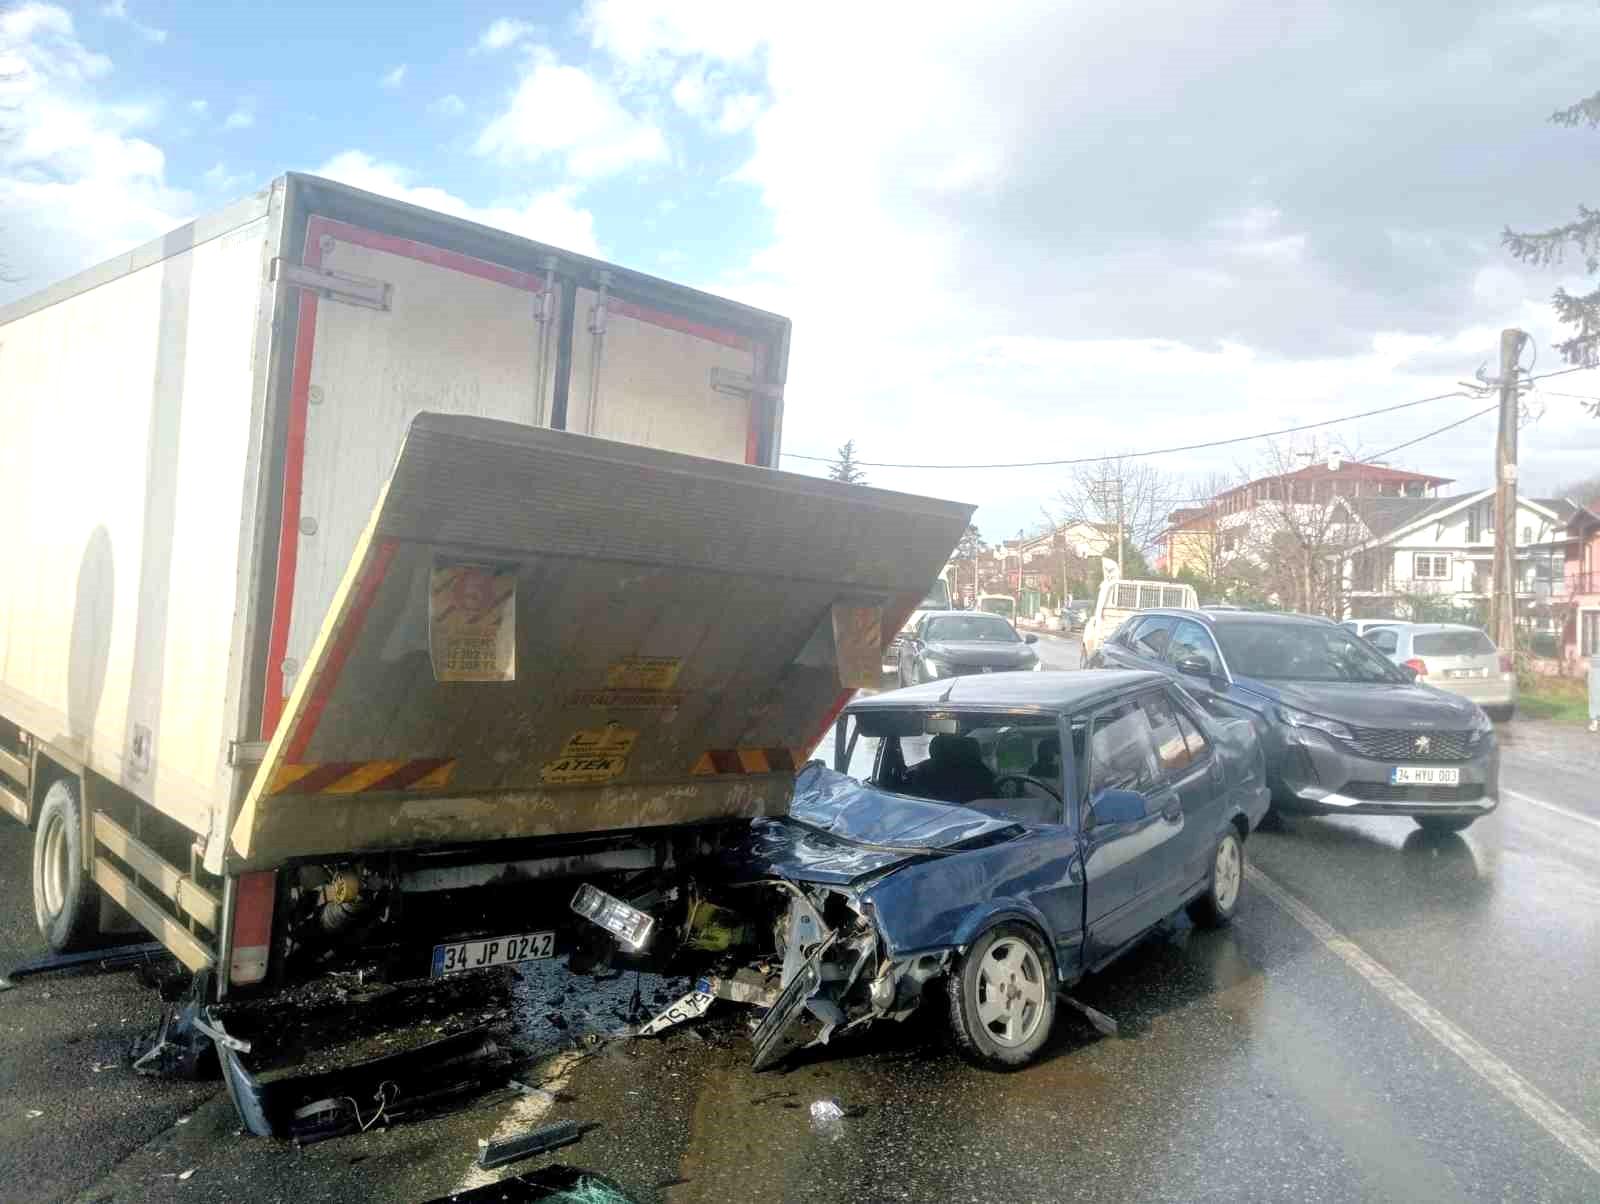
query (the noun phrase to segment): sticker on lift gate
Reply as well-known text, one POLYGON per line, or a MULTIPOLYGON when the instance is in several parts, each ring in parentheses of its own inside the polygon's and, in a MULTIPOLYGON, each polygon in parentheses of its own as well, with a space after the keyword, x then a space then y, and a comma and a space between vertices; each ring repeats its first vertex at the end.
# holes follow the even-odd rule
POLYGON ((682 657, 629 655, 614 662, 607 669, 606 686, 612 690, 631 691, 670 691, 675 684, 682 666, 682 657))
POLYGON ((478 563, 436 562, 431 575, 429 607, 431 660, 435 678, 442 682, 503 682, 515 680, 516 574, 513 569, 478 563))
POLYGON ((568 739, 557 758, 544 764, 541 771, 541 782, 553 785, 605 783, 625 773, 629 754, 637 739, 637 731, 622 728, 613 723, 599 729, 583 729, 576 732, 568 739))

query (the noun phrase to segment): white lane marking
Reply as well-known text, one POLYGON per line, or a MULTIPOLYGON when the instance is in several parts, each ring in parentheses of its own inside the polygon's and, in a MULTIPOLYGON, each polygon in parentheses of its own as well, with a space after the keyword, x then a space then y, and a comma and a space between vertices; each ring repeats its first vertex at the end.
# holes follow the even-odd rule
MULTIPOLYGON (((541 1068, 541 1090, 533 1094, 519 1096, 512 1104, 505 1117, 493 1132, 490 1142, 499 1142, 522 1133, 535 1126, 553 1105, 555 1094, 566 1088, 571 1070, 585 1055, 579 1051, 568 1051, 555 1056, 541 1068)), ((500 1177, 505 1168, 485 1170, 474 1162, 461 1181, 449 1194, 453 1195, 494 1182, 500 1177)))
POLYGON ((1535 806, 1596 829, 1600 831, 1600 820, 1542 800, 1512 789, 1501 787, 1499 792, 1523 803, 1535 806))
POLYGON ((1468 1067, 1594 1171, 1600 1175, 1600 1138, 1506 1064, 1427 1003, 1421 996, 1260 870, 1250 865, 1245 872, 1250 881, 1395 1006, 1466 1063, 1468 1067))

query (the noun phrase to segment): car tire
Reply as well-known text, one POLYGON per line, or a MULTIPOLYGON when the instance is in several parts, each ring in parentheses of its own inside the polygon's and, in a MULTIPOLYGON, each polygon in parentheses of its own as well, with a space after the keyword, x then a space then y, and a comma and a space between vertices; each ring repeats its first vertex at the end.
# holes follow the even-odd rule
POLYGON ((1019 1068, 1034 1060, 1049 1039, 1056 1011, 1056 983, 1053 960, 1043 937, 1030 925, 1006 921, 994 927, 975 940, 947 980, 952 1036, 961 1055, 978 1066, 1002 1070, 1019 1068))
POLYGON ((1415 816, 1413 821, 1426 833, 1442 835, 1461 832, 1475 822, 1477 816, 1415 816))
POLYGON ((1513 719, 1516 708, 1514 704, 1504 706, 1484 707, 1485 712, 1491 721, 1495 723, 1506 723, 1513 719))
POLYGON ((1205 890, 1188 904, 1187 910, 1191 919, 1198 927, 1216 928, 1226 926, 1234 918, 1244 885, 1245 863, 1243 844, 1237 830, 1231 826, 1218 841, 1214 852, 1205 890))
POLYGON ((81 806, 76 783, 65 778, 54 781, 46 792, 35 829, 32 881, 36 921, 40 932, 54 952, 65 953, 93 947, 99 936, 99 890, 83 867, 81 806))

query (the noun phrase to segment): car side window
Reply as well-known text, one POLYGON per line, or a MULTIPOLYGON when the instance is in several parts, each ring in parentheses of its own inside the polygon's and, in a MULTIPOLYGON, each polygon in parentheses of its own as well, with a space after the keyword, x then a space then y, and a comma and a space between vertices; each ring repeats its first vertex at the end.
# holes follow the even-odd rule
POLYGON ((1095 717, 1090 742, 1090 799, 1105 789, 1130 790, 1143 793, 1153 789, 1158 776, 1149 720, 1145 710, 1131 701, 1103 711, 1095 717))
POLYGON ((1179 725, 1176 710, 1169 697, 1164 692, 1155 691, 1140 696, 1138 700, 1148 719, 1156 752, 1158 768, 1163 777, 1171 778, 1186 771, 1194 759, 1179 725))
POLYGON ((1212 676, 1221 677, 1221 661, 1213 640, 1202 625, 1191 620, 1184 620, 1177 623, 1169 639, 1167 660, 1174 665, 1186 658, 1198 658, 1207 662, 1212 676))
POLYGON ((1399 635, 1394 628, 1379 628, 1370 631, 1366 638, 1376 648, 1386 656, 1394 654, 1397 648, 1399 635))
POLYGON ((1133 633, 1131 645, 1134 650, 1142 655, 1159 660, 1165 655, 1174 620, 1167 616, 1153 616, 1142 621, 1133 633))

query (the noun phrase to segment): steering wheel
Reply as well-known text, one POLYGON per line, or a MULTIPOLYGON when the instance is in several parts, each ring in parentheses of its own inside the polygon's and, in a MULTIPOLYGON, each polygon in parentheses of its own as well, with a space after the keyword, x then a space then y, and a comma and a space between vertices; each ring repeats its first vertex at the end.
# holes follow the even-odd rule
POLYGON ((1044 782, 1030 776, 1021 774, 1007 774, 996 777, 995 786, 997 797, 1010 799, 1023 797, 1021 785, 1031 785, 1036 786, 1059 803, 1063 801, 1062 795, 1054 788, 1044 782))

